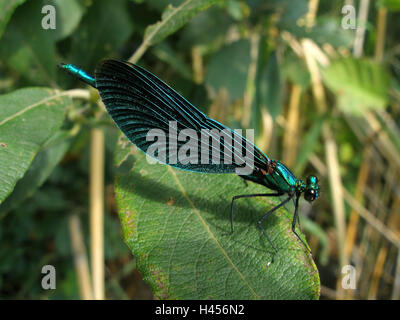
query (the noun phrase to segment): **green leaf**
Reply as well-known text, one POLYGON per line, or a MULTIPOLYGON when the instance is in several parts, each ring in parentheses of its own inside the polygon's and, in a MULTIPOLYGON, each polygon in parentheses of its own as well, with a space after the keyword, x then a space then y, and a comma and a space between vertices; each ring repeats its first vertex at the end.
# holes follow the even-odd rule
POLYGON ((230 236, 225 234, 230 231, 229 211, 232 195, 267 192, 262 186, 251 184, 245 190, 243 182, 237 175, 198 174, 172 168, 161 164, 149 165, 144 154, 138 150, 132 157, 130 146, 123 150, 123 146, 127 146, 126 139, 121 139, 117 148, 116 163, 120 166, 116 178, 115 188, 121 222, 125 240, 135 257, 138 268, 146 281, 152 286, 154 294, 161 299, 319 299, 319 275, 313 260, 291 230, 292 214, 282 208, 262 224, 275 246, 279 249, 273 263, 268 266, 273 252, 267 241, 256 226, 256 222, 270 209, 277 204, 278 200, 264 198, 244 199, 236 203, 235 220, 235 232, 230 236), (128 156, 127 160, 121 163, 128 156))
POLYGON ((154 10, 154 9, 160 12, 164 11, 165 8, 169 5, 176 7, 180 6, 186 0, 171 0, 167 1, 163 0, 146 0, 146 4, 152 9, 154 10))
POLYGON ((93 70, 99 61, 112 54, 124 44, 128 39, 133 31, 133 26, 129 15, 127 9, 126 1, 120 0, 110 1, 104 0, 94 2, 85 15, 79 27, 72 37, 72 50, 69 59, 70 61, 88 69, 89 71, 93 70))
POLYGON ((316 118, 313 122, 313 124, 306 134, 302 141, 299 153, 297 157, 297 161, 296 166, 294 170, 297 173, 303 173, 308 160, 309 156, 315 149, 319 145, 318 142, 322 129, 323 124, 327 119, 327 115, 321 115, 316 118))
POLYGON ((192 74, 190 69, 177 55, 177 54, 171 47, 167 42, 162 42, 152 48, 152 53, 159 59, 169 64, 183 77, 189 80, 193 79, 192 78, 192 74))
POLYGON ((32 83, 57 87, 54 80, 56 68, 55 49, 53 34, 54 30, 43 30, 41 22, 43 15, 41 12, 42 6, 42 1, 29 1, 17 9, 6 29, 3 37, 0 42, 0 58, 6 63, 8 67, 20 73, 24 78, 29 79, 32 83))
POLYGON ((306 90, 310 84, 310 75, 303 61, 293 55, 289 55, 281 65, 282 71, 282 76, 288 79, 294 83, 298 85, 304 90, 306 90))
POLYGON ((171 34, 175 32, 187 23, 193 16, 202 11, 205 10, 214 4, 220 2, 220 3, 225 2, 222 0, 187 0, 178 7, 174 7, 170 4, 164 12, 163 12, 161 21, 147 27, 145 33, 143 42, 146 43, 146 46, 150 46, 155 44, 161 41, 171 34))
POLYGON ((351 48, 354 42, 354 32, 351 30, 341 28, 341 23, 340 19, 336 18, 328 17, 324 17, 317 19, 316 24, 309 32, 305 27, 300 29, 296 36, 300 38, 303 37, 307 37, 313 40, 321 46, 327 43, 331 45, 336 48, 344 47, 351 48))
MULTIPOLYGON (((316 18, 315 24, 310 30, 304 26, 299 26, 296 19, 289 19, 283 24, 279 24, 281 29, 285 29, 292 33, 296 38, 309 38, 315 41, 319 45, 321 46, 327 43, 331 45, 336 48, 344 47, 351 48, 354 42, 354 30, 347 30, 342 28, 340 19, 343 17, 337 18, 329 16, 322 16, 316 18)), ((291 7, 293 2, 292 0, 290 5, 291 7)))
POLYGON ((64 92, 43 88, 25 88, 0 96, 0 204, 10 194, 18 180, 22 178, 42 145, 59 129, 63 122, 65 109, 71 102, 70 98, 66 97, 64 92))
POLYGON ((280 13, 279 22, 279 26, 284 26, 288 24, 293 24, 297 23, 298 19, 302 17, 309 11, 308 4, 308 0, 299 0, 295 1, 287 0, 269 0, 268 4, 274 6, 276 11, 280 13))
POLYGON ((37 154, 28 170, 21 180, 19 180, 10 196, 8 196, 4 202, 0 204, 0 211, 2 215, 17 207, 27 198, 33 195, 37 188, 41 186, 48 177, 67 151, 71 142, 68 133, 64 131, 58 131, 55 136, 51 137, 49 142, 46 143, 47 146, 37 154))
POLYGON ((260 93, 262 101, 262 104, 266 107, 273 118, 279 115, 281 110, 282 96, 282 91, 280 69, 278 65, 278 61, 276 52, 274 50, 271 54, 268 60, 266 67, 262 70, 260 88, 260 93))
POLYGON ((250 64, 250 43, 247 39, 243 39, 230 44, 224 47, 211 57, 207 70, 208 70, 206 75, 205 82, 212 87, 215 91, 219 91, 222 88, 226 88, 231 99, 234 100, 241 98, 245 90, 247 81, 249 64, 250 64))
POLYGON ((265 82, 264 71, 268 62, 268 56, 271 50, 265 36, 261 36, 259 42, 257 58, 256 67, 256 73, 254 81, 254 98, 252 101, 249 127, 254 129, 257 132, 261 132, 263 126, 262 119, 262 108, 264 108, 264 94, 263 90, 265 87, 265 82))
POLYGON ((249 8, 244 2, 236 0, 228 0, 226 3, 226 9, 230 16, 234 19, 238 21, 242 20, 249 15, 249 8))
POLYGON ((319 253, 318 257, 321 264, 321 265, 326 266, 329 260, 329 256, 330 246, 329 239, 326 232, 316 223, 308 218, 309 217, 304 217, 304 219, 302 219, 302 225, 304 229, 305 230, 310 234, 316 237, 320 246, 319 253))
POLYGON ((214 6, 200 13, 191 19, 180 34, 180 46, 189 50, 192 46, 201 45, 204 54, 208 52, 213 52, 224 42, 227 30, 232 26, 232 20, 220 7, 214 6))
POLYGON ((323 77, 325 84, 338 96, 338 106, 342 111, 356 115, 360 115, 370 109, 381 109, 385 107, 387 102, 387 95, 389 84, 389 77, 383 66, 373 61, 367 60, 358 60, 351 58, 343 58, 332 62, 326 69, 322 70, 323 77))
POLYGON ((376 3, 377 7, 385 7, 390 11, 400 11, 400 0, 380 0, 376 3))
POLYGON ((2 35, 6 26, 14 11, 18 6, 22 4, 26 0, 6 0, 8 1, 4 1, 0 2, 0 39, 2 35))
POLYGON ((55 6, 56 10, 56 28, 53 35, 56 42, 67 37, 76 29, 82 17, 83 13, 83 8, 77 0, 67 0, 69 1, 61 0, 51 0, 53 1, 48 1, 48 3, 55 6))

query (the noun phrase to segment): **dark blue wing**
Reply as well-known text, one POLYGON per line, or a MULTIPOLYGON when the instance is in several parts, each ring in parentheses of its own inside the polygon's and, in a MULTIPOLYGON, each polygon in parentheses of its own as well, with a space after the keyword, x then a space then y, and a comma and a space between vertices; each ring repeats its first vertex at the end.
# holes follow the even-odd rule
MULTIPOLYGON (((237 168, 242 167, 247 155, 254 158, 254 167, 264 168, 268 167, 270 159, 249 141, 239 134, 205 115, 163 81, 139 66, 116 60, 105 60, 96 67, 95 78, 96 86, 108 112, 116 124, 132 143, 146 153, 150 154, 162 162, 181 169, 199 172, 222 173, 234 173, 237 168), (153 129, 163 130, 166 137, 165 143, 158 146, 156 153, 150 153, 150 147, 156 142, 148 138, 149 131, 153 129), (178 152, 184 146, 196 151, 196 159, 186 158, 185 161, 180 161, 178 152), (185 129, 189 133, 186 140, 181 141, 173 138, 170 122, 175 123, 172 127, 176 129, 178 136, 185 129), (212 130, 228 132, 231 136, 231 141, 216 134, 212 130), (202 148, 201 141, 208 141, 209 148, 202 148), (214 161, 216 154, 220 159, 220 164, 214 161), (159 156, 163 151, 166 157, 159 156), (196 137, 190 133, 197 133, 196 137)), ((193 156, 193 152, 188 151, 188 155, 193 156)))

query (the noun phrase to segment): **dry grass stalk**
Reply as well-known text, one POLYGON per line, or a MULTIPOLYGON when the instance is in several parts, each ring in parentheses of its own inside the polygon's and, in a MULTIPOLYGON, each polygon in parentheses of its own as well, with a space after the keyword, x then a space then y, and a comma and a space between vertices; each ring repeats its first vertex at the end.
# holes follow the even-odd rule
POLYGON ((74 259, 75 269, 77 274, 78 284, 80 296, 82 300, 89 300, 93 299, 93 295, 89 271, 89 267, 87 257, 85 244, 83 238, 82 231, 80 225, 80 221, 78 215, 74 214, 69 217, 69 227, 71 242, 72 251, 74 259))
POLYGON ((90 225, 91 247, 91 261, 93 284, 93 298, 97 300, 101 300, 105 298, 104 283, 104 134, 100 129, 94 128, 91 131, 91 142, 90 165, 90 225))

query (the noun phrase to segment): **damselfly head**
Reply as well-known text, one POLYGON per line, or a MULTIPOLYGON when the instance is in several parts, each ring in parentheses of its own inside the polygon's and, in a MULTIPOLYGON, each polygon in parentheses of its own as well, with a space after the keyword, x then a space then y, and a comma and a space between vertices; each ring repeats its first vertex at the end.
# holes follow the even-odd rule
POLYGON ((307 201, 311 202, 318 198, 319 196, 319 192, 318 179, 316 176, 310 175, 312 176, 308 176, 306 180, 306 187, 304 191, 304 197, 307 201))

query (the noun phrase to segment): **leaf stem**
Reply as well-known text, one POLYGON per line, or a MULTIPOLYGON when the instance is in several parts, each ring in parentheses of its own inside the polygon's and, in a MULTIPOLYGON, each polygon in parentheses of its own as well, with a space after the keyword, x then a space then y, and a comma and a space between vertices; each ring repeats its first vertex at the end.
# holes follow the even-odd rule
POLYGON ((89 90, 81 89, 71 89, 73 90, 69 90, 65 91, 65 95, 66 95, 72 98, 78 98, 82 99, 89 100, 91 95, 89 90))

